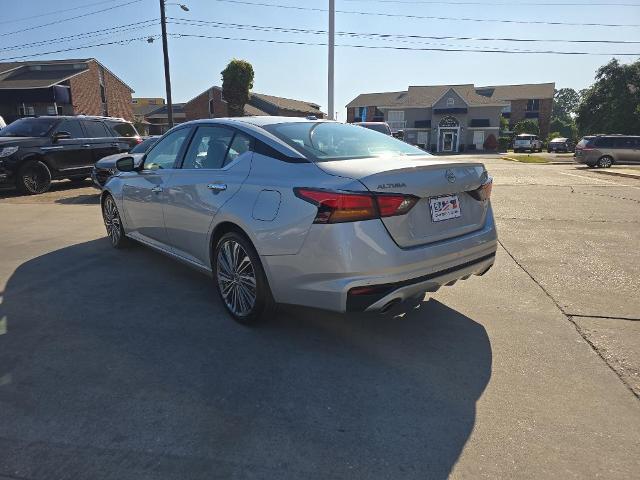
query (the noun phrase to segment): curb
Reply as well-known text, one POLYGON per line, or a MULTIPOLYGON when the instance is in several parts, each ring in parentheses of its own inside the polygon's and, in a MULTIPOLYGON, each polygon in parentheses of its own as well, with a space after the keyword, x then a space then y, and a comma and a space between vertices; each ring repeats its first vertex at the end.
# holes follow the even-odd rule
POLYGON ((619 172, 615 171, 597 170, 594 169, 593 172, 595 173, 607 175, 616 176, 635 179, 640 180, 640 173, 636 174, 631 173, 619 172))

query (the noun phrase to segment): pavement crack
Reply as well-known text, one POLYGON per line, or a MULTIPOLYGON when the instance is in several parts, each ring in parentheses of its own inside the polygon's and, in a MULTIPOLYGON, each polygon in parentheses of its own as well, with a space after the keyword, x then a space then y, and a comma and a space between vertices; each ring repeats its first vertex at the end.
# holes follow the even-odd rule
POLYGON ((622 320, 627 321, 640 321, 640 318, 626 317, 615 316, 597 315, 588 315, 576 313, 577 314, 571 313, 565 313, 565 315, 573 317, 600 319, 622 320))
POLYGON ((587 192, 575 192, 584 195, 598 196, 619 199, 633 202, 638 203, 640 203, 640 200, 631 198, 617 196, 615 195, 603 194, 587 192))
POLYGON ((574 317, 584 317, 581 315, 573 315, 566 313, 562 307, 558 302, 542 284, 525 268, 505 246, 499 238, 498 242, 507 254, 514 262, 544 293, 554 304, 556 307, 574 327, 578 333, 583 339, 617 377, 630 392, 634 395, 637 400, 640 400, 640 393, 636 393, 629 383, 622 376, 607 360, 594 344, 587 336, 575 320, 574 317))

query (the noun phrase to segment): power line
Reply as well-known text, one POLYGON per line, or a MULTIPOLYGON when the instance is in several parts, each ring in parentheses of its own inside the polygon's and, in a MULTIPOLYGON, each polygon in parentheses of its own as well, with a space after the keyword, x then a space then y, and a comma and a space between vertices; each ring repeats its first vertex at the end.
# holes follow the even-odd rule
POLYGON ((127 44, 136 41, 147 41, 150 39, 154 39, 160 38, 160 35, 150 35, 114 41, 82 46, 37 53, 0 59, 1 62, 24 59, 31 57, 38 57, 51 54, 62 53, 96 47, 120 44, 127 44))
MULTIPOLYGON (((640 27, 640 24, 617 24, 595 23, 581 23, 545 21, 523 20, 491 19, 483 19, 467 17, 451 17, 433 16, 402 14, 375 12, 369 12, 345 10, 336 10, 336 13, 370 16, 396 17, 401 18, 436 20, 479 22, 519 24, 533 24, 573 26, 621 27, 640 27)), ((277 8, 290 9, 306 11, 327 12, 327 9, 312 7, 303 7, 291 5, 274 4, 259 2, 253 2, 245 0, 216 0, 214 1, 236 4, 277 8)))
POLYGON ((130 1, 102 9, 75 16, 62 19, 43 24, 38 25, 0 34, 0 37, 12 35, 18 33, 20 33, 62 23, 80 18, 82 18, 122 7, 141 2, 143 0, 130 0, 130 1))
MULTIPOLYGON (((430 51, 453 52, 497 53, 504 54, 544 54, 567 55, 575 55, 586 56, 590 55, 601 56, 640 56, 640 53, 606 53, 575 51, 554 51, 548 50, 540 51, 500 50, 477 49, 463 48, 424 48, 412 47, 384 46, 345 44, 335 45, 341 47, 368 49, 384 49, 410 51, 430 51)), ((320 42, 315 43, 311 42, 293 41, 266 39, 259 39, 204 35, 180 33, 171 33, 170 36, 178 38, 199 38, 266 43, 317 46, 326 46, 326 43, 320 42)))
MULTIPOLYGON (((495 50, 460 48, 416 47, 384 46, 349 44, 336 45, 336 46, 348 48, 369 49, 381 49, 405 51, 425 51, 448 52, 485 53, 510 54, 543 54, 566 55, 575 55, 586 56, 590 55, 601 56, 640 56, 640 53, 605 53, 583 52, 548 51, 531 51, 503 50, 495 50)), ((161 35, 153 35, 151 36, 144 36, 114 41, 37 53, 11 57, 0 59, 1 62, 24 59, 32 57, 61 53, 103 46, 127 44, 136 41, 147 41, 150 39, 157 39, 161 35)), ((199 38, 262 43, 313 46, 326 46, 326 43, 320 42, 315 43, 309 42, 263 39, 242 38, 232 37, 203 35, 180 33, 170 33, 169 35, 175 38, 199 38)))
POLYGON ((640 4, 626 3, 561 3, 553 2, 549 3, 535 2, 520 2, 516 3, 510 2, 491 2, 469 1, 446 1, 442 0, 438 1, 424 0, 342 0, 345 1, 367 3, 371 2, 397 4, 432 5, 432 4, 455 5, 506 6, 514 7, 523 6, 586 6, 590 7, 595 6, 605 6, 640 7, 640 4))
MULTIPOLYGON (((377 33, 338 31, 335 35, 359 37, 368 37, 385 39, 390 38, 415 39, 442 40, 489 41, 524 42, 560 43, 617 44, 640 44, 640 41, 626 40, 602 40, 580 39, 539 39, 523 38, 501 37, 475 37, 453 36, 443 35, 435 36, 404 34, 395 34, 377 33)), ((178 25, 201 26, 208 26, 224 28, 235 28, 262 31, 273 31, 287 33, 292 33, 315 34, 323 35, 329 33, 325 30, 309 29, 303 29, 291 27, 283 27, 233 23, 211 21, 172 17, 167 17, 170 23, 178 25)))
POLYGON ((59 43, 72 40, 77 40, 110 34, 114 34, 146 27, 155 26, 158 19, 151 19, 143 21, 113 27, 61 37, 23 44, 13 45, 5 47, 0 47, 0 51, 5 51, 18 50, 36 47, 53 43, 59 43))
POLYGON ((53 11, 30 16, 0 21, 0 24, 12 23, 27 20, 64 13, 69 11, 73 11, 90 7, 107 3, 112 3, 114 0, 103 0, 98 2, 87 4, 82 5, 71 8, 53 11))

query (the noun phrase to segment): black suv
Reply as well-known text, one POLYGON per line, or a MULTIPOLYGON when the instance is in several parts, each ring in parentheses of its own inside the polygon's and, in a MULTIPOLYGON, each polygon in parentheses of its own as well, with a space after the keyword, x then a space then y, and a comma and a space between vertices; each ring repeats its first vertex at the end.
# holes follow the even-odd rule
POLYGON ((30 194, 43 193, 49 189, 52 180, 65 178, 75 181, 84 180, 90 176, 92 168, 96 161, 108 155, 125 152, 142 141, 133 124, 122 119, 106 117, 74 116, 43 116, 18 119, 0 131, 0 185, 6 184, 15 185, 20 191, 30 194))

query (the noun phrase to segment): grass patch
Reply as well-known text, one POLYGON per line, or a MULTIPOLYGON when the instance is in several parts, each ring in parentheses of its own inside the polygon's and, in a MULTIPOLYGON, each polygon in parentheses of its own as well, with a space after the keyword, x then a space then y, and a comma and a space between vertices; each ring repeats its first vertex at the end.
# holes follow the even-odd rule
POLYGON ((532 155, 509 154, 500 157, 506 160, 514 161, 524 163, 549 163, 549 159, 538 155, 532 155))

